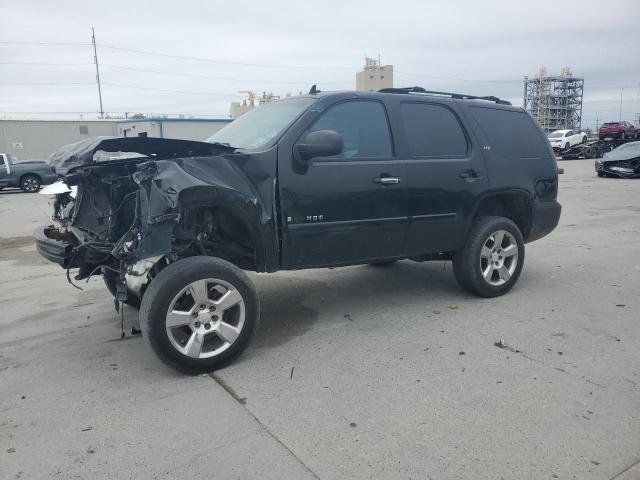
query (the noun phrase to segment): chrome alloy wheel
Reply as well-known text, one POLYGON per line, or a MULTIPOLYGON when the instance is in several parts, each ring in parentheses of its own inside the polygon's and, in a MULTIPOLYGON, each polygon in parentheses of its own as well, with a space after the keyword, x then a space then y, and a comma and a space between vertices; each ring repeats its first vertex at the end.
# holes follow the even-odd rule
POLYGON ((236 340, 240 334, 245 322, 245 304, 241 294, 235 287, 226 281, 211 278, 199 280, 188 285, 177 294, 171 302, 166 316, 165 325, 168 338, 175 349, 184 355, 198 359, 204 359, 213 357, 227 350, 236 340))
POLYGON ((39 182, 35 179, 31 177, 25 179, 22 183, 22 187, 28 192, 34 192, 39 189, 39 182))
POLYGON ((485 281, 493 286, 500 286, 506 283, 514 273, 518 264, 519 251, 517 243, 513 235, 505 230, 499 230, 490 235, 485 241, 482 248, 480 256, 480 268, 485 281))

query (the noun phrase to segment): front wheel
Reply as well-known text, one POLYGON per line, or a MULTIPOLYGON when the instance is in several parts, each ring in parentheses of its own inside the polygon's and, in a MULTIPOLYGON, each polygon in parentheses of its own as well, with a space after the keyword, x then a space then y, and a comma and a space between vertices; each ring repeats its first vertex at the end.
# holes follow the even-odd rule
POLYGON ((20 183, 20 186, 22 190, 28 193, 35 193, 39 191, 41 186, 40 179, 34 175, 27 175, 23 177, 20 183))
POLYGON ((463 249, 455 253, 453 257, 453 268, 456 279, 463 288, 472 293, 484 297, 493 297, 505 294, 511 289, 516 282, 521 272, 524 261, 524 242, 521 232, 515 223, 508 218, 493 216, 485 216, 477 219, 472 226, 463 249))
POLYGON ((247 346, 259 323, 259 301, 253 284, 246 274, 236 266, 222 259, 205 256, 197 256, 180 260, 163 269, 151 282, 143 297, 140 312, 140 322, 143 333, 152 349, 164 363, 181 372, 191 374, 209 372, 223 365, 239 355, 247 346))

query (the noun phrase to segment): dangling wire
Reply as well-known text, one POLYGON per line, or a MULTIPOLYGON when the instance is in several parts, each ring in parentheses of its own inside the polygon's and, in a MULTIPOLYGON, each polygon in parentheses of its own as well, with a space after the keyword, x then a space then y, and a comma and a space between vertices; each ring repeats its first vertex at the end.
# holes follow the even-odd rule
POLYGON ((120 302, 120 306, 121 322, 121 338, 124 338, 125 336, 124 325, 124 302, 120 302))

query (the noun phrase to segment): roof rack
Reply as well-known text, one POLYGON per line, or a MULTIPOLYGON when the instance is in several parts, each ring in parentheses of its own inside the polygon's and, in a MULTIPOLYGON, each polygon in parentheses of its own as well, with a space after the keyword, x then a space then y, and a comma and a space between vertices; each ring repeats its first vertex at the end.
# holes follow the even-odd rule
POLYGON ((385 88, 377 90, 381 93, 404 94, 412 94, 429 95, 449 97, 455 99, 459 99, 482 100, 489 101, 504 105, 511 105, 511 102, 499 98, 494 96, 477 96, 464 94, 434 91, 430 91, 418 86, 413 87, 395 88, 385 88))

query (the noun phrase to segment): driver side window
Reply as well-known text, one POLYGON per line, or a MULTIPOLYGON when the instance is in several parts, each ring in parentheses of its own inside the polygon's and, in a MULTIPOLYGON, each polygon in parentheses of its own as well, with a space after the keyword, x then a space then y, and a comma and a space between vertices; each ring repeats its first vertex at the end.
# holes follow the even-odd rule
POLYGON ((330 157, 318 158, 317 161, 353 160, 362 159, 387 159, 393 156, 390 133, 385 110, 381 103, 374 101, 365 101, 358 100, 344 102, 333 106, 320 117, 308 132, 324 130, 333 130, 343 137, 344 147, 342 153, 330 157))

